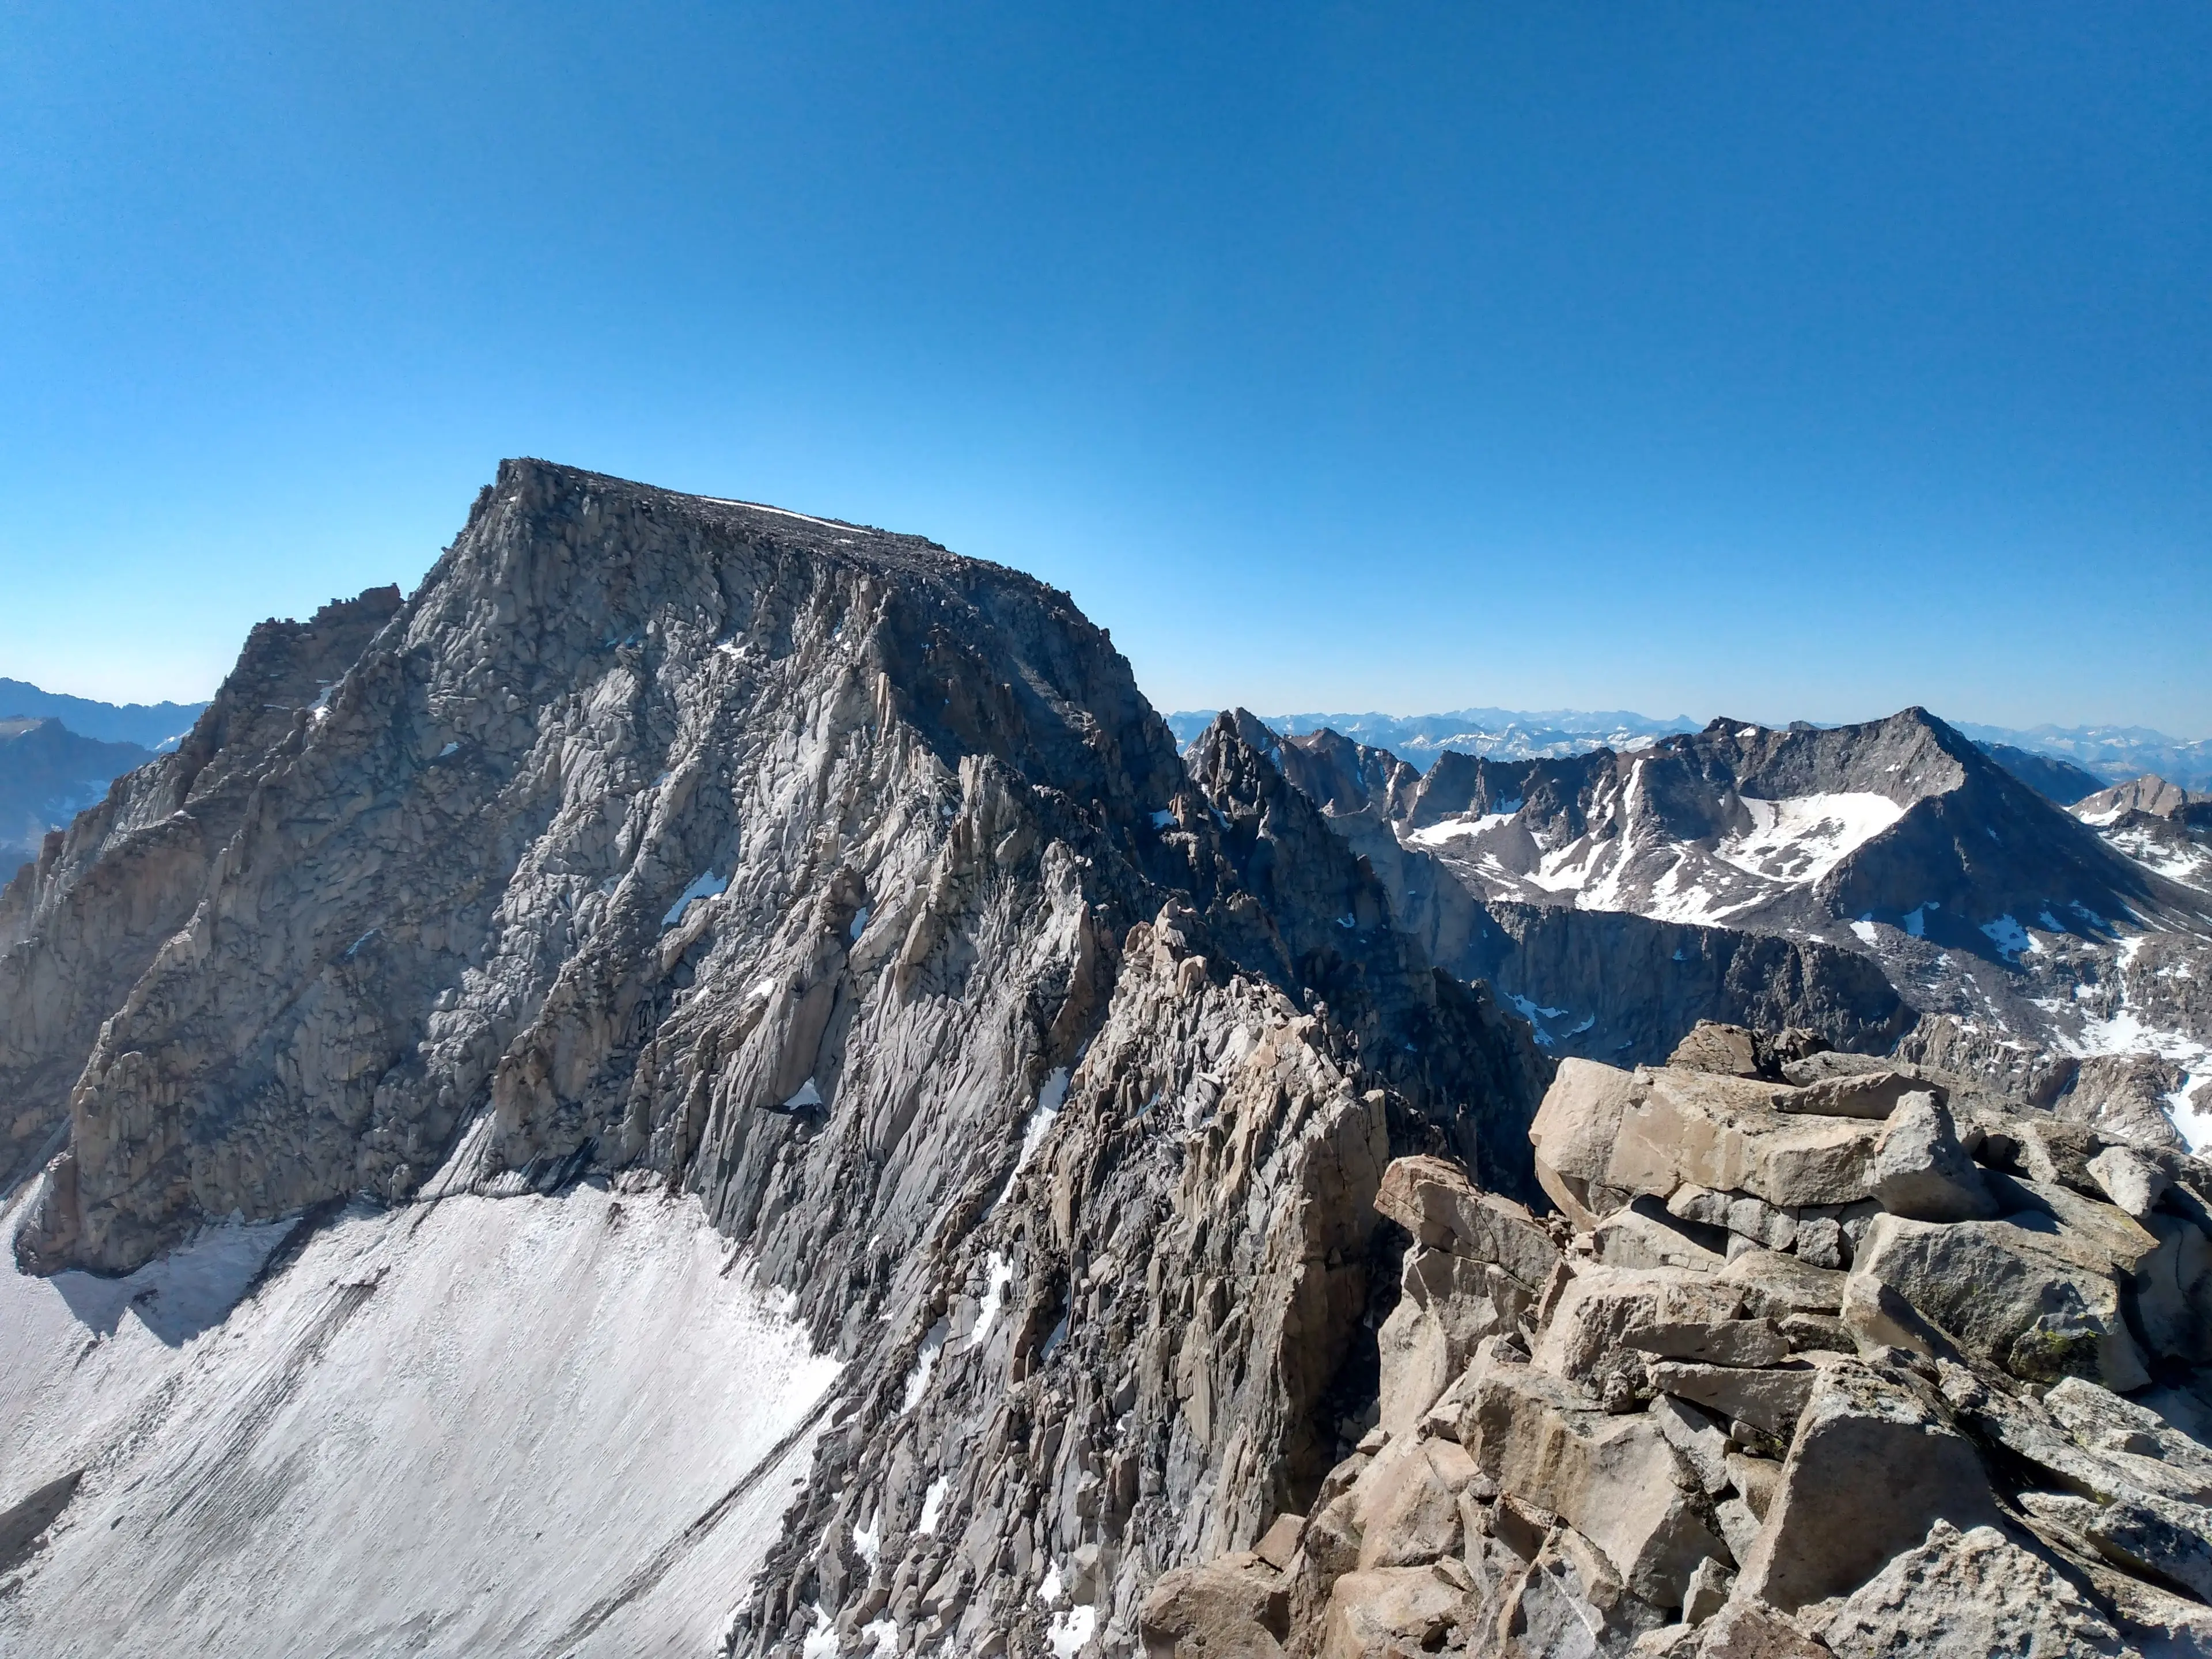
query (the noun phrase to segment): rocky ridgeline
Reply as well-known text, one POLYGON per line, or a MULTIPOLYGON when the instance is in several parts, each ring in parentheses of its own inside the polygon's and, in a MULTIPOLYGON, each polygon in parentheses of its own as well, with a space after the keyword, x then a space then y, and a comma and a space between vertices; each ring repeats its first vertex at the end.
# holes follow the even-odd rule
POLYGON ((1164 1575, 1140 1615, 1149 1656, 1694 1655, 1699 1659, 1811 1659, 1811 1656, 2178 1655, 2212 1652, 2212 1166, 2167 1149, 2125 1144, 2042 1114, 2016 1114, 1954 1075, 1820 1051, 1815 1040, 1705 1024, 1664 1066, 1632 1071, 1565 1061, 1531 1129, 1539 1178, 1561 1214, 1545 1220, 1432 1157, 1398 1159, 1382 1176, 1376 1206, 1408 1235, 1397 1304, 1382 1328, 1379 1420, 1305 1509, 1248 1533, 1255 1547, 1164 1575))

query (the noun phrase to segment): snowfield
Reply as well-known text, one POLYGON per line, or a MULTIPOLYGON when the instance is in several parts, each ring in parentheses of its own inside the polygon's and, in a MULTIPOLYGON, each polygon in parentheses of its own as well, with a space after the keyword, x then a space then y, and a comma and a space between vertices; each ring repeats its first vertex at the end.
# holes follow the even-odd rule
POLYGON ((1862 792, 1821 793, 1771 799, 1746 796, 1739 798, 1753 821, 1751 830, 1723 839, 1715 848, 1715 857, 1747 872, 1791 884, 1808 885, 1818 882, 1862 846, 1899 821, 1905 809, 1884 795, 1862 792))
POLYGON ((22 1659, 165 1653, 276 1659, 386 1656, 712 1654, 770 1541, 795 1477, 805 1471, 837 1367, 781 1316, 692 1200, 584 1186, 557 1198, 457 1196, 388 1212, 357 1204, 239 1304, 288 1227, 220 1228, 125 1279, 26 1277, 0 1262, 0 1511, 81 1470, 82 1484, 36 1551, 0 1568, 0 1654, 22 1659))

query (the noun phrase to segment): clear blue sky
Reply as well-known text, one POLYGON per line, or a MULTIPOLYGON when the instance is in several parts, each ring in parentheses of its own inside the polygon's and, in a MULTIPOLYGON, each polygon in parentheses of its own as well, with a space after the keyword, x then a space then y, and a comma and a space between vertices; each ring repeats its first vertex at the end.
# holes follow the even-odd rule
POLYGON ((1968 720, 2139 720, 2194 737, 2212 720, 2212 6, 2175 4, 1226 5, 751 4, 125 5, 0 2, 0 673, 110 698, 205 696, 251 623, 380 580, 417 581, 501 455, 529 453, 683 488, 915 531, 1055 581, 1112 630, 1158 704, 1419 710, 1481 702, 1841 720, 1919 702, 1968 720))

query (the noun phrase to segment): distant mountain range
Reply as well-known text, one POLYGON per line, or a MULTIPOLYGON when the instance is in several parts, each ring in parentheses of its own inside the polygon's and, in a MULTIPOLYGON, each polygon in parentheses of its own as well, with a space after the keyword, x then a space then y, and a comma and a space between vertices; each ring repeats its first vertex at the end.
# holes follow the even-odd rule
POLYGON ((114 779, 175 747, 207 705, 170 703, 118 705, 47 691, 24 682, 0 678, 0 881, 21 862, 36 858, 46 832, 66 827, 78 812, 103 799, 114 779))
MULTIPOLYGON (((1385 749, 1422 772, 1445 750, 1486 760, 1565 759, 1603 748, 1626 753, 1649 747, 1664 737, 1700 730, 1701 723, 1685 716, 1655 718, 1628 711, 1520 711, 1485 707, 1407 717, 1378 714, 1305 714, 1261 717, 1269 727, 1288 737, 1331 730, 1370 747, 1385 749)), ((1956 722, 1954 726, 2017 777, 2057 802, 2066 805, 2114 783, 2150 772, 2188 790, 2212 790, 2212 739, 2182 740, 2146 727, 2039 726, 2028 731, 1956 722)), ((1165 716, 1180 744, 1188 745, 1219 711, 1191 709, 1165 716)), ((1816 729, 1797 720, 1788 730, 1816 729)))
POLYGON ((59 719, 73 734, 104 742, 131 744, 160 753, 174 747, 208 704, 166 702, 152 704, 116 704, 46 691, 26 682, 0 677, 0 720, 59 719))
POLYGON ((135 744, 100 742, 73 732, 57 720, 0 719, 0 880, 21 862, 36 858, 46 831, 65 828, 79 811, 103 799, 114 778, 155 758, 152 750, 135 744))

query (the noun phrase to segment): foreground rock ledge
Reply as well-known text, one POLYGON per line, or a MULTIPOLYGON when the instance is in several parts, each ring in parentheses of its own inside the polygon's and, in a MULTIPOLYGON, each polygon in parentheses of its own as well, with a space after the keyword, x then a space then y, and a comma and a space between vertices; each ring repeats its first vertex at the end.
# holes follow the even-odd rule
POLYGON ((1713 1030, 1668 1066, 1630 1072, 1565 1061, 1532 1128, 1539 1180, 1565 1217, 1544 1218, 1477 1188, 1443 1158, 1399 1158, 1383 1176, 1376 1206, 1409 1233, 1400 1304, 1382 1329, 1380 1425, 1330 1474, 1309 1515, 1278 1517, 1257 1549, 1168 1573, 1141 1618, 1146 1654, 1376 1659, 1424 1653, 1783 1659, 1794 1656, 2191 1655, 2212 1652, 2212 1166, 2181 1155, 2085 1144, 2032 1119, 1959 1118, 1923 1077, 1896 1077, 1826 1091, 1742 1076, 1730 1059, 1779 1040, 1713 1030))

